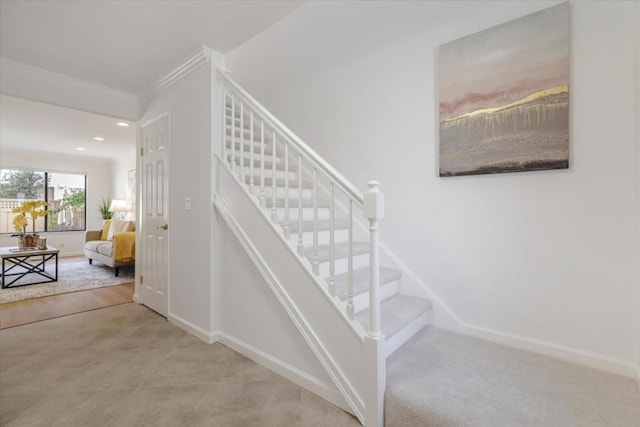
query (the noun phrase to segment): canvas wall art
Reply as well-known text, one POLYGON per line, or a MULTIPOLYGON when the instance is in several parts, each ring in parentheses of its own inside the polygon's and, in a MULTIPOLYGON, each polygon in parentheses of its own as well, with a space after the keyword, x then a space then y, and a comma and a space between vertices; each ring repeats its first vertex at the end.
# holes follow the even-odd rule
POLYGON ((569 168, 569 3, 567 2, 440 46, 439 51, 439 128, 440 176, 454 176, 569 168))

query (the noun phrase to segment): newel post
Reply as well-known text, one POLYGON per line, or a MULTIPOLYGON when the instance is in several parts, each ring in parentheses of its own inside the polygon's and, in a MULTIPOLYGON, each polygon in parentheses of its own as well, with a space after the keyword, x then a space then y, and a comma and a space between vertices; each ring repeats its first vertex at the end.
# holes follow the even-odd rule
POLYGON ((379 190, 379 181, 370 181, 364 197, 364 213, 369 222, 370 244, 370 279, 369 290, 370 298, 369 307, 370 317, 368 334, 365 338, 365 349, 368 375, 365 396, 365 426, 382 427, 384 423, 384 395, 386 387, 385 348, 385 339, 381 331, 379 285, 380 287, 379 272, 379 220, 384 217, 384 194, 379 190))
POLYGON ((380 183, 377 181, 368 181, 368 188, 364 196, 364 212, 369 222, 370 244, 370 282, 369 286, 370 298, 369 307, 370 313, 369 330, 368 332, 371 337, 378 337, 382 336, 380 325, 380 307, 379 284, 379 219, 384 218, 384 195, 379 188, 380 183))

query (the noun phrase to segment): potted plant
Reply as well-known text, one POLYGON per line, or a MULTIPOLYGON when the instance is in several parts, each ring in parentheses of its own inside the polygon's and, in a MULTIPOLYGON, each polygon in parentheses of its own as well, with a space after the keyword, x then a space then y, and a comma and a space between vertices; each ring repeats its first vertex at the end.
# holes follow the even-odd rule
POLYGON ((47 202, 40 200, 24 201, 22 205, 16 208, 12 209, 13 213, 17 214, 13 220, 14 229, 19 232, 19 247, 37 247, 39 236, 36 234, 35 225, 36 220, 41 217, 45 217, 48 213, 47 208, 47 202), (26 229, 28 225, 28 217, 30 217, 32 221, 32 234, 27 234, 26 229))
POLYGON ((107 220, 112 219, 113 213, 109 211, 109 210, 111 203, 111 199, 106 199, 102 196, 101 200, 98 205, 98 210, 100 213, 103 220, 107 220))

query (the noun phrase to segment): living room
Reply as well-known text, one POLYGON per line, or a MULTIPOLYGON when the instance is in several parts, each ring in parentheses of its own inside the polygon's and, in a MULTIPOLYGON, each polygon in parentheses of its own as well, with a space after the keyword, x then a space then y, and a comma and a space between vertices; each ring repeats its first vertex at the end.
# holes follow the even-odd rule
POLYGON ((36 277, 6 277, 16 288, 2 290, 2 302, 9 302, 121 283, 134 281, 133 267, 125 276, 113 279, 113 269, 99 262, 91 266, 84 255, 85 235, 88 230, 101 230, 105 219, 112 216, 122 220, 133 220, 135 216, 135 158, 136 126, 134 122, 108 116, 15 97, 3 94, 0 98, 0 137, 2 181, 2 195, 0 247, 19 247, 19 232, 45 239, 47 247, 56 249, 60 265, 55 269, 52 259, 47 262, 45 274, 59 274, 58 281, 30 286, 15 286, 44 279, 39 274, 29 274, 36 277), (33 199, 46 202, 48 215, 33 221, 28 217, 26 229, 16 230, 12 223, 17 214, 13 210, 20 207, 24 201, 33 199), (91 272, 104 275, 91 283, 73 285, 75 278, 91 272))

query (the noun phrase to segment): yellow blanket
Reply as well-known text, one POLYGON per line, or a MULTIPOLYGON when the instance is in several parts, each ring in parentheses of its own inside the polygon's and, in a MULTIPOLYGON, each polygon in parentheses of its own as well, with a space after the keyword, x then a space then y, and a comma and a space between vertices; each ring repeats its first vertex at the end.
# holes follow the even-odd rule
POLYGON ((113 258, 114 256, 115 261, 122 262, 127 262, 135 259, 135 232, 122 232, 114 234, 113 252, 114 251, 113 258))

